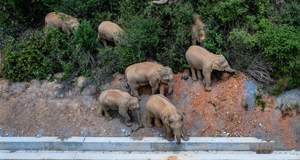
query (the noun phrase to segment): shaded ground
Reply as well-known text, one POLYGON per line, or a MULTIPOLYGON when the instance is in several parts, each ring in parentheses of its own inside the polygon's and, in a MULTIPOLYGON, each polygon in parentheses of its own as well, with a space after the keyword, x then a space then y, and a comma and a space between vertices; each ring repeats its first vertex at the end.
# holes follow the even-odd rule
MULTIPOLYGON (((95 86, 92 85, 86 86, 84 77, 79 77, 69 90, 63 85, 58 83, 56 80, 54 82, 33 80, 31 82, 13 83, 9 86, 9 81, 4 79, 0 79, 0 136, 58 136, 63 139, 72 136, 130 136, 137 139, 152 136, 165 137, 166 132, 165 128, 138 128, 136 115, 132 113, 133 123, 133 127, 125 127, 124 120, 116 111, 109 111, 114 119, 110 121, 97 117, 96 112, 98 104, 97 100, 98 94, 95 86)), ((288 98, 295 96, 300 95, 300 92, 292 92, 293 96, 283 94, 276 99, 264 94, 262 101, 266 101, 266 107, 264 112, 255 103, 254 94, 258 94, 255 83, 246 77, 241 73, 235 76, 223 75, 222 79, 218 81, 214 80, 211 92, 206 92, 200 79, 195 82, 191 80, 189 73, 187 72, 175 74, 175 82, 174 93, 168 97, 185 117, 184 120, 190 136, 235 137, 260 137, 265 140, 274 140, 280 144, 284 144, 291 149, 298 148, 300 144, 300 116, 296 115, 296 111, 292 110, 290 116, 282 117, 280 110, 276 109, 277 104, 299 101, 299 98, 288 98), (248 110, 243 106, 247 103, 249 105, 248 110)), ((103 90, 110 88, 127 91, 124 75, 117 75, 112 83, 101 88, 103 90)), ((147 86, 140 89, 141 99, 140 103, 142 112, 142 121, 145 126, 145 117, 143 113, 145 105, 150 94, 150 87, 147 86)))

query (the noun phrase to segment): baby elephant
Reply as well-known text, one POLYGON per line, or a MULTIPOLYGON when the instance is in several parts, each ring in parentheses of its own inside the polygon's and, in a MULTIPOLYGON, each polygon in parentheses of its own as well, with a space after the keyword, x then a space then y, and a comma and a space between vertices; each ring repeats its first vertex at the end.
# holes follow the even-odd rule
POLYGON ((200 71, 201 70, 203 70, 203 74, 204 78, 203 83, 207 85, 206 86, 205 88, 207 91, 211 91, 211 73, 214 69, 220 71, 236 72, 236 70, 230 68, 230 67, 227 61, 223 55, 216 55, 207 51, 206 49, 199 46, 194 45, 190 47, 189 48, 186 53, 186 57, 187 61, 191 68, 192 75, 192 79, 195 81, 197 80, 195 70, 197 71, 197 77, 201 79, 202 77, 200 71))
POLYGON ((98 33, 97 42, 100 36, 101 38, 104 46, 107 47, 107 41, 115 42, 119 40, 118 34, 120 33, 124 33, 124 30, 116 24, 112 22, 108 21, 105 21, 101 23, 98 28, 98 33))
POLYGON ((193 15, 195 19, 195 23, 191 25, 192 29, 192 44, 195 45, 196 45, 197 42, 201 44, 199 45, 203 45, 204 44, 205 36, 204 23, 200 15, 199 14, 195 14, 193 15))
POLYGON ((100 106, 97 114, 99 117, 103 117, 102 112, 104 111, 105 118, 108 120, 112 120, 112 117, 109 115, 108 110, 111 109, 115 110, 119 110, 119 114, 124 117, 125 121, 125 123, 128 127, 132 125, 130 116, 128 115, 128 111, 135 111, 137 115, 139 123, 139 127, 143 127, 141 120, 140 110, 138 98, 130 96, 128 93, 117 90, 107 90, 103 92, 102 92, 99 98, 100 104, 100 106))
POLYGON ((183 115, 179 114, 176 108, 167 98, 162 95, 158 94, 159 95, 154 95, 150 96, 146 104, 145 115, 146 113, 147 122, 147 126, 151 128, 153 127, 152 120, 153 117, 155 120, 155 124, 158 128, 162 127, 162 122, 165 127, 166 127, 167 131, 167 140, 169 141, 173 141, 174 139, 174 133, 175 135, 177 140, 176 144, 180 145, 181 143, 181 136, 184 141, 188 141, 189 137, 184 126, 183 121, 183 115))
POLYGON ((45 25, 46 29, 45 34, 47 34, 49 30, 49 28, 62 28, 62 31, 68 35, 70 34, 72 29, 76 29, 79 24, 77 18, 74 18, 66 14, 60 12, 56 13, 54 12, 52 12, 48 14, 47 15, 45 18, 45 25))
POLYGON ((174 85, 174 75, 171 68, 169 67, 165 67, 160 64, 152 62, 144 62, 140 63, 137 63, 132 65, 127 68, 125 72, 126 78, 133 94, 133 96, 140 98, 138 94, 138 87, 143 86, 149 84, 152 88, 152 94, 155 94, 159 87, 160 93, 160 94, 164 94, 164 85, 167 84, 168 86, 168 94, 172 94, 174 85))

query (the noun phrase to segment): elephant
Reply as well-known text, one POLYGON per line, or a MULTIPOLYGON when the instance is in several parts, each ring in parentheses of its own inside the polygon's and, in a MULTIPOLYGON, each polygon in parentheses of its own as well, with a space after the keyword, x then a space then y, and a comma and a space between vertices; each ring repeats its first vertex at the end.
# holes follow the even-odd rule
POLYGON ((227 61, 223 55, 218 55, 211 53, 204 48, 196 45, 191 45, 193 46, 190 46, 186 53, 186 59, 191 68, 192 75, 192 79, 195 81, 197 80, 195 71, 195 69, 197 73, 197 77, 201 79, 202 77, 200 71, 201 70, 202 70, 204 78, 203 83, 207 85, 206 86, 205 88, 207 91, 211 91, 211 72, 214 70, 223 71, 234 72, 236 75, 236 70, 230 68, 230 67, 227 61))
POLYGON ((200 15, 199 14, 195 14, 193 15, 195 19, 195 23, 191 25, 192 31, 192 44, 195 45, 196 45, 197 42, 201 44, 199 45, 203 45, 204 44, 205 36, 204 23, 200 15))
POLYGON ((98 30, 98 36, 96 40, 97 42, 100 36, 103 42, 104 47, 107 47, 107 43, 106 41, 116 42, 116 41, 120 40, 120 36, 119 38, 118 35, 119 33, 123 34, 124 32, 124 31, 121 27, 114 23, 109 21, 104 21, 99 25, 98 30))
POLYGON ((177 0, 161 0, 157 1, 152 1, 152 3, 157 4, 164 4, 168 2, 168 4, 171 4, 177 2, 177 0))
POLYGON ((152 94, 155 94, 159 87, 160 94, 164 94, 165 83, 166 84, 168 85, 168 94, 172 94, 174 85, 174 75, 171 68, 169 67, 165 67, 162 65, 157 63, 151 62, 140 62, 142 63, 137 63, 130 66, 125 70, 125 75, 129 85, 131 89, 132 95, 139 98, 140 99, 138 92, 138 87, 143 86, 149 84, 152 88, 152 94))
POLYGON ((145 115, 146 113, 146 118, 147 120, 146 125, 151 128, 153 127, 152 120, 154 117, 155 121, 155 125, 160 128, 164 125, 165 126, 167 130, 167 134, 166 136, 168 141, 173 141, 174 139, 174 135, 176 136, 177 142, 176 144, 179 145, 181 144, 181 136, 184 141, 188 141, 189 139, 186 129, 183 123, 183 115, 179 114, 175 106, 171 103, 169 99, 162 95, 158 94, 150 96, 146 104, 145 115))
POLYGON ((97 114, 99 117, 103 117, 103 110, 104 112, 105 119, 109 121, 113 118, 109 115, 108 110, 110 109, 115 110, 119 110, 119 114, 123 117, 124 117, 126 126, 130 127, 132 125, 130 116, 128 115, 128 111, 133 111, 137 114, 139 125, 139 127, 143 127, 142 123, 141 118, 139 103, 138 99, 135 97, 133 97, 126 92, 121 91, 117 90, 107 90, 103 92, 102 92, 99 97, 100 106, 98 110, 97 114))
POLYGON ((79 23, 77 19, 61 12, 56 13, 54 12, 50 12, 52 13, 48 13, 45 18, 45 25, 46 29, 45 34, 47 34, 49 30, 49 28, 62 28, 62 31, 68 35, 70 34, 72 29, 77 29, 79 23))

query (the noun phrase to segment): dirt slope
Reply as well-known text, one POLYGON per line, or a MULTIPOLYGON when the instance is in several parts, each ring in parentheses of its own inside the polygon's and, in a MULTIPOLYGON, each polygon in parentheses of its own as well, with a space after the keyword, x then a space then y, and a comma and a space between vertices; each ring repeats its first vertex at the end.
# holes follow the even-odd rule
MULTIPOLYGON (((85 86, 85 79, 80 76, 68 91, 64 86, 56 81, 50 82, 46 80, 41 81, 33 80, 29 82, 15 83, 10 84, 8 80, 0 79, 0 136, 58 136, 61 138, 67 138, 73 136, 130 136, 134 138, 139 138, 149 136, 155 136, 164 137, 166 133, 165 128, 138 128, 136 115, 132 113, 133 123, 133 127, 125 127, 124 120, 116 111, 109 111, 114 119, 110 121, 97 117, 96 112, 98 104, 97 98, 99 95, 94 85, 85 86)), ((295 114, 282 118, 280 111, 276 108, 277 104, 274 97, 263 95, 263 101, 265 101, 267 106, 264 112, 261 111, 261 107, 256 106, 254 102, 254 94, 258 94, 255 83, 241 73, 235 76, 223 75, 222 79, 218 81, 214 79, 211 92, 206 92, 201 80, 193 82, 187 70, 183 73, 179 73, 175 75, 175 82, 174 93, 168 97, 185 117, 184 120, 190 136, 219 137, 239 137, 246 136, 259 137, 265 140, 274 140, 280 144, 284 145, 291 149, 298 148, 300 143, 300 116, 295 114), (244 107, 245 103, 249 104, 248 111, 244 107)), ((120 89, 127 92, 124 75, 117 75, 112 83, 102 86, 102 91, 109 88, 120 89)), ((140 101, 142 113, 150 93, 150 87, 147 86, 140 89, 141 101, 140 101)), ((142 120, 145 126, 145 116, 142 114, 142 120)))

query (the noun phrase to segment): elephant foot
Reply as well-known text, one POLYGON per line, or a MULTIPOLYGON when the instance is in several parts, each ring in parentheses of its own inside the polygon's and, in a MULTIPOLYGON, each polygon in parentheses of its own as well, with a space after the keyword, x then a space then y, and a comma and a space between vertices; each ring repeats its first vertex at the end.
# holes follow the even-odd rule
POLYGON ((128 127, 132 126, 132 122, 125 122, 126 126, 128 127))
POLYGON ((194 81, 197 81, 197 78, 192 77, 193 82, 194 81))
POLYGON ((211 87, 205 87, 206 92, 207 91, 211 91, 211 87))
POLYGON ((104 115, 103 116, 102 112, 98 112, 97 115, 99 117, 103 117, 104 115))
POLYGON ((139 128, 143 128, 144 127, 143 124, 139 124, 139 128))
POLYGON ((174 136, 167 136, 167 140, 170 141, 174 141, 175 137, 174 139, 174 136))
POLYGON ((113 119, 112 117, 108 116, 104 118, 109 121, 113 119))
POLYGON ((189 136, 187 135, 188 136, 183 136, 182 134, 182 138, 184 141, 188 141, 189 140, 189 136))
POLYGON ((146 127, 153 128, 153 124, 149 123, 145 124, 148 126, 146 127))
POLYGON ((157 119, 155 121, 155 125, 159 128, 161 128, 163 126, 160 121, 161 120, 157 119))

